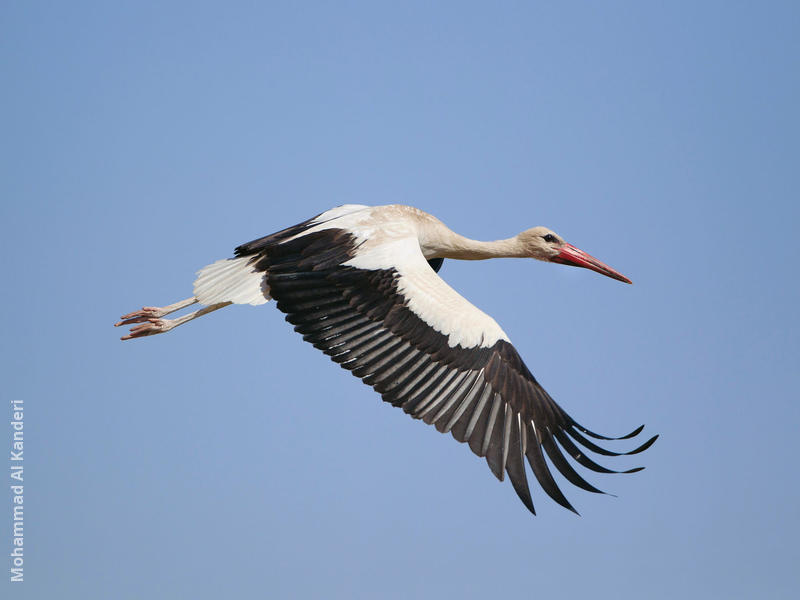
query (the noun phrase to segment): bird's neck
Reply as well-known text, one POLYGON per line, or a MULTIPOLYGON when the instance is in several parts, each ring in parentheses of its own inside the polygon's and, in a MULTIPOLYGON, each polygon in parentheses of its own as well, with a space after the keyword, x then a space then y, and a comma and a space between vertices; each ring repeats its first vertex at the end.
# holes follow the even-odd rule
POLYGON ((445 239, 438 240, 436 251, 437 257, 466 260, 480 260, 494 258, 510 258, 527 256, 522 246, 516 237, 494 241, 483 241, 473 240, 451 232, 445 239))

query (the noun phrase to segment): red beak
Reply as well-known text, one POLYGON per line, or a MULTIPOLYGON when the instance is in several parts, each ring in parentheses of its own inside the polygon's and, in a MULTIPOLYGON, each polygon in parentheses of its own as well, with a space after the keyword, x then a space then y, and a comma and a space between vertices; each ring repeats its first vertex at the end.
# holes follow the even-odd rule
POLYGON ((551 259, 551 262, 586 268, 597 272, 617 280, 630 284, 633 282, 615 270, 581 250, 565 242, 559 254, 551 259))

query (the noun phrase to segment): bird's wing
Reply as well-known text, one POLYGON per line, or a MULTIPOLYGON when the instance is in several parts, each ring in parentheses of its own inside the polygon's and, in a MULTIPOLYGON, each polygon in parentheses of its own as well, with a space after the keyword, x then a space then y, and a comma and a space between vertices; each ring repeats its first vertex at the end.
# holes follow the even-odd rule
POLYGON ((438 273, 441 268, 443 264, 444 259, 442 258, 434 258, 427 261, 429 265, 434 271, 434 272, 438 273))
MULTIPOLYGON (((633 438, 642 428, 618 439, 597 435, 575 422, 540 386, 496 322, 459 295, 437 275, 423 256, 416 238, 408 237, 370 246, 345 229, 328 228, 261 245, 253 254, 252 263, 256 269, 265 272, 271 295, 302 337, 376 390, 384 400, 467 444, 476 455, 485 457, 491 470, 502 481, 506 472, 523 503, 535 514, 524 465, 526 457, 539 484, 559 504, 574 511, 554 480, 544 455, 567 480, 586 491, 601 492, 578 474, 564 454, 594 472, 615 473, 589 459, 584 449, 607 456, 639 453, 655 442, 655 436, 631 452, 619 453, 606 450, 584 436, 605 440, 633 438)), ((247 255, 247 244, 236 250, 238 255, 247 255)))

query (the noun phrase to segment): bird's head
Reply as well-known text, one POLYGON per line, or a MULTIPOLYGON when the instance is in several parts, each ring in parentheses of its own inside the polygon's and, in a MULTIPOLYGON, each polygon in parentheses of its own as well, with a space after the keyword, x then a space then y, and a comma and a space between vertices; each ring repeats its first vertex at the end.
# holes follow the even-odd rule
POLYGON ((630 284, 630 280, 612 268, 565 241, 557 234, 548 228, 539 226, 524 231, 517 236, 517 240, 526 255, 539 260, 586 268, 623 282, 630 284))

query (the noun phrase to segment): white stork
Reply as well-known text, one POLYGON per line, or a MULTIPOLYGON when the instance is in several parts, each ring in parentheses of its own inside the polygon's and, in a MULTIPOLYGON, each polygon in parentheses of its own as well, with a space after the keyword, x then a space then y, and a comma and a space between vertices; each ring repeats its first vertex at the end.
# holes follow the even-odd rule
POLYGON ((592 461, 583 449, 608 456, 639 453, 654 443, 656 435, 630 452, 613 452, 595 444, 585 436, 601 440, 629 439, 639 434, 643 426, 617 439, 596 434, 574 421, 536 381, 499 325, 446 284, 437 274, 444 258, 474 260, 502 257, 530 258, 587 268, 628 284, 630 280, 542 226, 529 229, 512 238, 491 242, 475 241, 454 233, 435 217, 413 207, 345 205, 327 211, 307 221, 235 248, 236 257, 218 261, 199 270, 192 298, 164 307, 147 307, 123 316, 116 326, 136 324, 122 340, 158 334, 231 304, 262 304, 272 299, 304 338, 377 391, 385 401, 467 444, 476 455, 485 457, 492 472, 502 481, 506 472, 524 505, 535 514, 524 465, 526 457, 539 484, 557 503, 577 513, 556 484, 544 455, 569 482, 589 492, 603 493, 580 476, 564 455, 564 451, 583 467, 599 473, 617 473, 592 461), (161 317, 197 303, 206 307, 170 321, 161 317))

